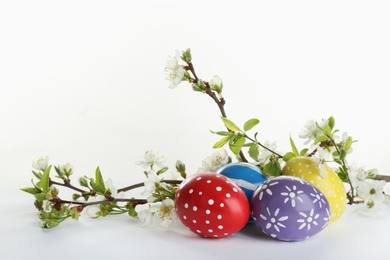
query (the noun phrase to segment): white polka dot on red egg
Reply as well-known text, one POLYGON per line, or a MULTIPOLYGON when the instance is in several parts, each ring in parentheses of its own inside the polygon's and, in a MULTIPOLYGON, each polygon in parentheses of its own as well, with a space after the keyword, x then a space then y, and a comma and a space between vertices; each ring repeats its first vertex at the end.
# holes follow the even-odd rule
POLYGON ((230 193, 226 193, 226 197, 229 198, 231 197, 231 194, 230 193))
POLYGON ((223 189, 219 186, 217 187, 216 188, 217 191, 221 191, 223 189))
POLYGON ((192 194, 193 193, 193 189, 190 189, 189 192, 189 194, 192 194))
POLYGON ((205 211, 207 215, 208 215, 212 212, 208 209, 205 211))
POLYGON ((213 205, 214 204, 214 200, 213 199, 209 199, 208 202, 209 205, 213 205))
POLYGON ((195 206, 193 206, 193 211, 197 211, 197 207, 195 206))

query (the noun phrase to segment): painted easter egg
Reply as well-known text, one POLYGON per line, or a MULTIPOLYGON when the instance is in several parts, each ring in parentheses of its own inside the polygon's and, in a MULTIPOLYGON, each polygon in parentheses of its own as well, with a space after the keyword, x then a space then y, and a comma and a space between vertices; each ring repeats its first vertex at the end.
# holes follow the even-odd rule
POLYGON ((254 193, 251 203, 251 214, 257 226, 266 234, 276 239, 286 241, 299 241, 314 236, 326 227, 330 219, 330 209, 328 201, 321 191, 309 183, 297 177, 285 176, 279 176, 268 180, 261 185, 254 193))
POLYGON ((216 173, 209 172, 205 173, 197 173, 187 178, 179 187, 175 196, 175 210, 181 222, 191 231, 203 237, 218 238, 226 237, 235 233, 242 229, 246 224, 250 215, 250 206, 246 196, 239 186, 227 177, 216 173))
POLYGON ((266 177, 264 177, 260 168, 252 164, 244 162, 239 162, 235 163, 231 163, 223 166, 217 170, 217 172, 233 180, 245 193, 249 202, 252 197, 254 192, 260 184, 266 180, 266 177))
POLYGON ((337 220, 341 216, 344 211, 346 207, 347 200, 345 187, 343 183, 336 173, 329 167, 325 166, 327 174, 326 178, 320 175, 319 162, 312 158, 299 156, 301 157, 295 157, 289 160, 283 168, 282 175, 295 176, 305 180, 321 190, 327 199, 330 205, 331 215, 330 223, 331 223, 337 220))

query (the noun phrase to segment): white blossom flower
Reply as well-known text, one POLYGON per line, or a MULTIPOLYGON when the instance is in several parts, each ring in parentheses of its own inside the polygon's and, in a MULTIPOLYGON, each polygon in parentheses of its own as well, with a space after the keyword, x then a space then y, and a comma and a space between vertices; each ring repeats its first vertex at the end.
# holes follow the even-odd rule
MULTIPOLYGON (((266 149, 260 146, 259 146, 258 150, 259 150, 258 162, 261 164, 265 164, 269 163, 270 159, 273 154, 273 153, 266 149)), ((266 141, 264 143, 264 146, 268 148, 273 151, 276 151, 276 142, 272 142, 266 141)))
POLYGON ((357 165, 356 163, 352 163, 349 168, 349 177, 352 183, 353 187, 355 187, 355 188, 359 186, 359 183, 363 182, 368 178, 368 174, 369 172, 362 166, 357 165))
MULTIPOLYGON (((313 162, 318 165, 319 173, 319 174, 322 178, 326 178, 328 177, 328 173, 327 168, 329 167, 326 162, 325 160, 320 157, 312 156, 314 157, 310 157, 313 162)), ((326 157, 326 155, 325 154, 321 155, 326 157)), ((321 150, 322 149, 318 150, 321 151, 321 150)))
POLYGON ((160 203, 156 203, 151 206, 151 211, 153 215, 153 222, 159 226, 166 228, 170 227, 177 219, 177 217, 176 213, 174 209, 174 202, 171 198, 166 198, 160 203))
POLYGON ((48 166, 49 158, 46 156, 42 156, 38 158, 34 160, 33 159, 32 166, 33 168, 37 170, 41 170, 44 171, 48 166))
POLYGON ((138 218, 139 218, 142 223, 143 226, 146 226, 151 224, 153 215, 151 211, 150 210, 151 205, 148 203, 144 204, 139 204, 135 206, 135 210, 137 213, 138 218))
POLYGON ((106 189, 109 189, 111 193, 111 196, 115 198, 122 198, 124 197, 124 193, 123 191, 118 193, 118 191, 116 187, 114 185, 111 179, 110 178, 105 181, 105 185, 106 189))
POLYGON ((147 173, 147 178, 144 182, 144 191, 140 194, 147 197, 147 201, 150 202, 154 202, 156 199, 153 195, 156 190, 157 187, 162 187, 166 189, 166 190, 170 190, 167 184, 162 180, 178 180, 182 179, 180 173, 176 172, 165 172, 159 175, 153 170, 149 170, 147 173))
POLYGON ((151 170, 150 170, 147 175, 147 179, 144 182, 144 191, 140 194, 143 195, 143 196, 152 194, 155 191, 156 187, 160 182, 161 181, 155 171, 151 170))
MULTIPOLYGON (((303 143, 306 145, 310 143, 312 141, 318 136, 322 135, 322 133, 320 129, 318 129, 317 124, 317 122, 313 120, 308 120, 305 125, 301 132, 300 131, 299 137, 303 139, 308 139, 303 143)), ((327 125, 328 121, 326 120, 322 120, 320 124, 318 125, 322 128, 327 125)))
POLYGON ((368 202, 373 203, 378 202, 376 201, 383 202, 384 200, 384 196, 383 191, 386 184, 386 181, 382 180, 378 180, 366 179, 366 180, 359 183, 357 187, 357 195, 364 200, 368 207, 367 201, 368 202))
POLYGON ((333 161, 333 153, 335 150, 336 149, 332 146, 333 147, 328 147, 324 149, 323 147, 318 146, 317 149, 318 156, 320 159, 320 160, 324 162, 328 161, 333 161))
POLYGON ((171 198, 167 198, 160 202, 152 203, 140 204, 135 207, 135 211, 137 212, 138 217, 142 223, 143 226, 152 225, 161 227, 166 228, 170 227, 177 219, 177 216, 174 209, 174 202, 171 198))
POLYGON ((182 178, 179 172, 175 171, 166 171, 168 172, 163 172, 165 173, 158 175, 161 176, 161 180, 181 180, 182 178))
POLYGON ((170 56, 168 59, 167 64, 165 68, 166 75, 166 79, 170 81, 170 88, 176 88, 181 82, 184 75, 184 70, 182 65, 179 65, 180 55, 179 51, 176 50, 176 55, 174 56, 170 56))
POLYGON ((198 172, 214 172, 219 168, 224 165, 226 165, 229 161, 229 157, 225 149, 220 149, 216 151, 212 154, 212 155, 206 158, 202 161, 202 165, 198 170, 198 172))
POLYGON ((145 168, 152 167, 155 165, 158 167, 162 168, 165 166, 162 164, 166 162, 166 158, 163 156, 158 153, 160 152, 156 152, 152 150, 149 151, 146 151, 144 155, 144 160, 140 161, 138 161, 135 163, 142 166, 145 168))
POLYGON ((360 209, 360 213, 367 216, 371 217, 378 214, 386 206, 387 200, 386 196, 384 192, 386 181, 381 180, 381 181, 369 179, 365 179, 367 180, 359 182, 357 189, 357 196, 364 200, 364 204, 360 209))

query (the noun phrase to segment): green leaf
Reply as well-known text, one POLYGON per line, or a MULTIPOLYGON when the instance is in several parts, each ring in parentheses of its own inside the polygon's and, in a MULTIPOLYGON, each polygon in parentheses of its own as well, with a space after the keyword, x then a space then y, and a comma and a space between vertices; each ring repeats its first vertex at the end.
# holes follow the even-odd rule
POLYGON ((35 194, 35 199, 38 201, 42 201, 46 200, 46 194, 44 193, 38 193, 40 194, 35 194))
POLYGON ((340 166, 337 172, 338 175, 343 182, 348 182, 348 173, 341 167, 340 166))
POLYGON ((220 148, 224 146, 232 137, 233 136, 229 136, 222 138, 220 141, 216 142, 213 146, 213 148, 220 148))
POLYGON ((347 155, 346 151, 342 149, 340 151, 340 160, 344 160, 347 155))
POLYGON ((249 148, 248 152, 251 158, 255 160, 258 160, 259 156, 259 152, 258 145, 257 143, 252 143, 249 147, 249 148))
POLYGON ((299 155, 298 149, 297 148, 291 136, 290 137, 290 143, 292 150, 293 154, 297 156, 299 155))
POLYGON ((106 189, 105 186, 103 178, 99 167, 98 166, 95 173, 96 183, 96 184, 98 188, 98 190, 102 192, 103 193, 104 193, 106 189))
POLYGON ((309 149, 308 148, 304 148, 304 150, 303 148, 299 154, 301 156, 306 156, 307 153, 309 149))
POLYGON ((269 177, 274 176, 272 177, 279 176, 282 174, 281 167, 278 161, 276 160, 272 161, 271 161, 263 167, 263 173, 265 177, 269 177))
POLYGON ((211 133, 216 134, 222 136, 230 136, 234 135, 234 133, 226 131, 219 131, 215 132, 210 130, 211 133))
POLYGON ((235 138, 231 138, 229 144, 230 149, 236 156, 241 151, 242 147, 242 146, 245 142, 246 138, 243 136, 235 136, 235 138))
POLYGON ((335 120, 333 116, 332 116, 328 118, 328 124, 331 129, 333 129, 335 125, 335 120))
POLYGON ((244 131, 248 131, 250 130, 260 122, 258 119, 254 118, 253 118, 251 119, 250 119, 244 123, 244 131))
POLYGON ((349 150, 352 145, 353 141, 352 137, 349 136, 345 142, 344 147, 344 148, 346 151, 349 150))
POLYGON ((42 190, 44 193, 48 193, 49 189, 50 180, 49 177, 51 166, 51 165, 47 167, 44 172, 41 178, 40 183, 42 190))
POLYGON ((32 171, 32 172, 37 179, 40 180, 42 177, 42 173, 34 171, 32 171))
POLYGON ((21 188, 22 191, 29 193, 33 195, 34 195, 38 194, 42 192, 41 190, 35 187, 28 187, 24 188, 21 188))
POLYGON ((287 152, 283 157, 283 160, 286 162, 293 158, 297 156, 295 153, 291 152, 287 152))
POLYGON ((224 117, 221 117, 222 120, 226 127, 230 130, 236 132, 242 132, 242 130, 234 123, 230 120, 224 117))
POLYGON ((332 133, 331 129, 332 130, 330 126, 328 125, 326 125, 322 130, 323 134, 326 136, 331 136, 331 131, 332 133))
POLYGON ((330 139, 326 136, 319 136, 315 138, 314 143, 315 144, 329 140, 330 139))

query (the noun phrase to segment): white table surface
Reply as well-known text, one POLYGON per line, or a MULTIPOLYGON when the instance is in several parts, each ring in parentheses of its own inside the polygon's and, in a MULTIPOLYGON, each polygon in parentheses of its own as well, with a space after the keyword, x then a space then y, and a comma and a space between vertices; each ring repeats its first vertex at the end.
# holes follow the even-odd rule
POLYGON ((1 184, 2 198, 7 194, 7 199, 3 201, 0 219, 0 259, 8 260, 15 259, 238 259, 312 259, 389 259, 388 235, 390 231, 390 210, 385 210, 378 216, 370 218, 357 214, 355 206, 348 206, 343 216, 337 221, 312 238, 298 242, 282 242, 266 237, 254 224, 249 224, 241 231, 229 237, 220 239, 208 239, 197 236, 179 224, 168 230, 160 230, 148 227, 142 227, 137 219, 133 219, 125 215, 94 219, 82 215, 78 222, 71 220, 64 222, 58 227, 50 230, 41 228, 33 204, 33 198, 18 189, 25 186, 25 182, 10 182, 1 184))

